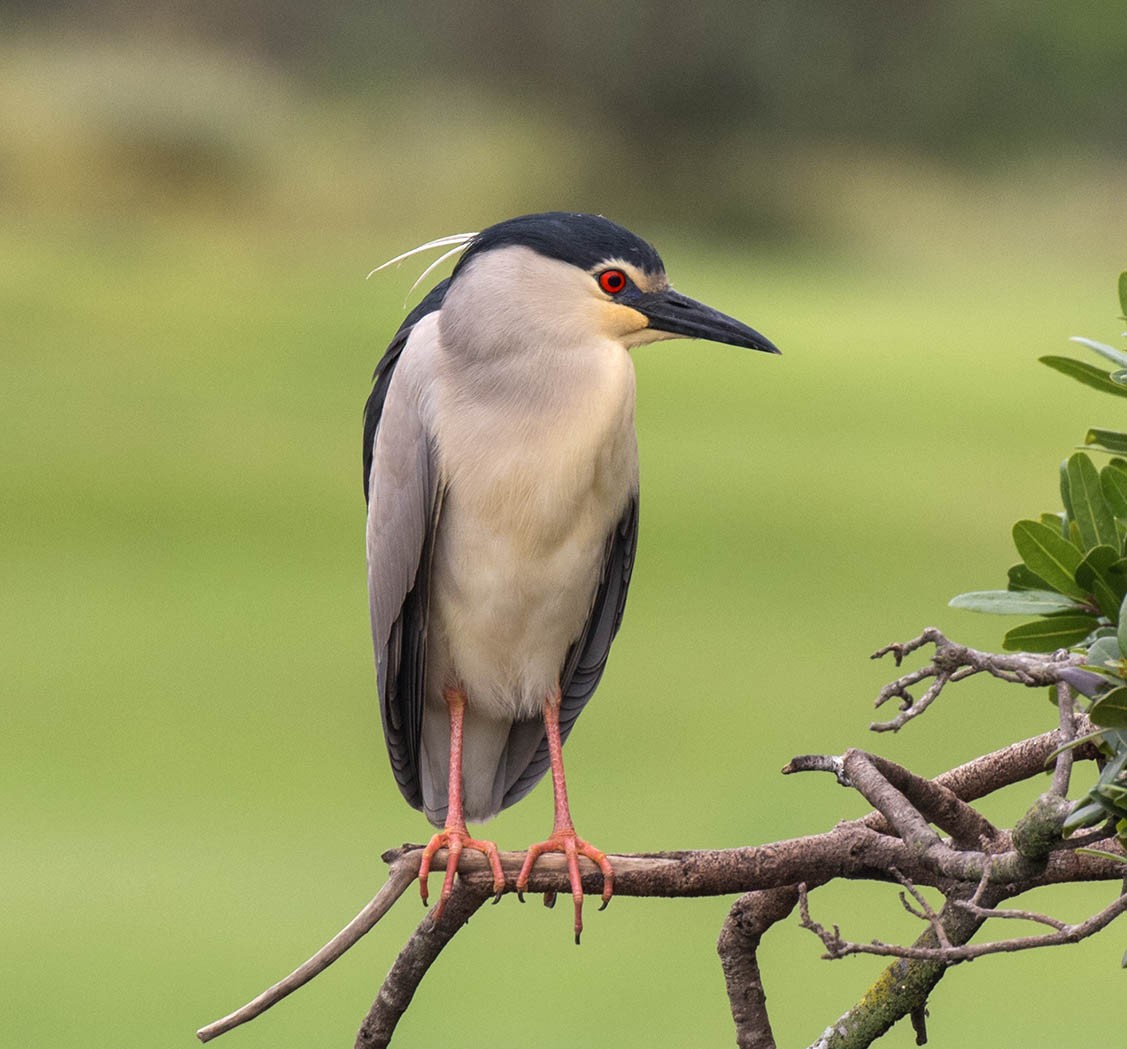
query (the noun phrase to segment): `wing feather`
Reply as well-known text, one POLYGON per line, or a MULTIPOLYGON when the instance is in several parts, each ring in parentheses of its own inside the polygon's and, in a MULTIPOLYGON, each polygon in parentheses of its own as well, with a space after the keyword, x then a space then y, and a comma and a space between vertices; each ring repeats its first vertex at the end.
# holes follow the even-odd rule
POLYGON ((443 281, 409 314, 376 368, 373 389, 366 404, 364 426, 364 484, 368 503, 367 546, 370 605, 381 717, 390 761, 399 789, 411 806, 422 808, 419 756, 425 691, 430 555, 441 502, 433 441, 428 426, 426 370, 414 366, 427 349, 412 337, 420 320, 440 307, 449 281, 443 281))

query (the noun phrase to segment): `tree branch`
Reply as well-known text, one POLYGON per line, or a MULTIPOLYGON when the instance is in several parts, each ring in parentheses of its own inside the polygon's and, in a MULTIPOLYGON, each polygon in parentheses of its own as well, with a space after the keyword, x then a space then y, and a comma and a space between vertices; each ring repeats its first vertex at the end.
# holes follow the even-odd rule
MULTIPOLYGON (((1062 707, 1059 729, 1021 741, 928 780, 882 758, 851 749, 843 755, 796 758, 783 771, 831 771, 842 784, 859 790, 878 809, 861 819, 841 823, 826 832, 753 847, 612 856, 619 896, 680 897, 745 893, 728 914, 718 945, 742 1049, 771 1049, 773 1042, 757 958, 758 944, 769 927, 786 916, 799 899, 798 884, 814 887, 837 878, 900 881, 914 898, 929 929, 912 948, 848 945, 834 932, 837 953, 888 953, 898 958, 866 998, 823 1036, 820 1046, 835 1049, 866 1045, 898 1017, 909 1014, 921 1033, 927 995, 951 962, 998 950, 997 946, 965 947, 974 932, 1006 897, 1043 885, 1122 876, 1121 850, 1114 839, 1090 843, 1108 847, 1106 855, 1082 852, 1060 841, 1060 817, 1066 803, 1060 794, 1045 794, 1012 833, 998 830, 968 803, 1000 788, 1041 773, 1056 748, 1091 727, 1086 718, 1062 707), (950 900, 938 914, 931 910, 915 885, 938 887, 950 900), (952 835, 950 843, 941 839, 929 823, 952 835)), ((463 853, 455 892, 440 923, 427 916, 401 951, 357 1036, 360 1049, 385 1047, 419 983, 442 949, 492 892, 492 873, 483 855, 463 853)), ((352 922, 301 967, 241 1009, 199 1031, 204 1042, 260 1014, 325 968, 370 929, 418 876, 422 846, 407 845, 384 854, 390 866, 388 882, 352 922)), ((544 856, 531 873, 530 892, 570 891, 565 857, 544 856)), ((1099 931, 1119 910, 1027 940, 1033 946, 1099 931)), ((525 854, 504 852, 500 857, 507 892, 512 892, 525 854)), ((951 645, 942 659, 952 681, 966 668, 949 670, 971 650, 951 645)), ((580 860, 585 889, 600 890, 603 876, 591 862, 580 860)), ((1098 753, 1090 741, 1072 749, 1073 760, 1091 759, 1098 753)), ((448 855, 444 849, 434 858, 433 870, 445 870, 448 855)), ((924 632, 915 647, 938 639, 924 632)), ((893 648, 899 658, 911 648, 893 648)))
POLYGON ((757 951, 762 937, 771 926, 789 916, 798 900, 798 886, 783 886, 747 893, 736 901, 723 925, 717 945, 725 978, 732 1015, 737 1029, 737 1044, 740 1049, 776 1049, 766 1007, 766 997, 759 970, 757 951))
POLYGON ((1046 655, 1023 653, 1004 654, 986 653, 950 641, 937 628, 928 628, 909 642, 890 645, 876 651, 871 658, 877 659, 891 653, 899 667, 905 656, 930 643, 936 647, 931 661, 923 667, 902 676, 881 689, 874 704, 878 708, 892 699, 900 700, 900 712, 890 721, 871 723, 872 731, 897 731, 909 721, 922 714, 949 682, 961 680, 979 673, 986 673, 1001 680, 1031 687, 1051 686, 1070 679, 1085 658, 1079 654, 1057 653, 1046 655), (928 678, 935 678, 919 701, 914 698, 910 689, 928 678))
MULTIPOLYGON (((810 1049, 865 1049, 906 1015, 911 1017, 917 1036, 917 1046, 925 1041, 924 1017, 929 996, 948 969, 947 963, 929 959, 897 957, 882 973, 857 1004, 823 1032, 810 1049)), ((946 939, 952 946, 965 944, 978 930, 985 919, 956 908, 950 900, 937 915, 946 939)), ((913 946, 922 950, 938 947, 939 943, 935 929, 929 925, 913 946)), ((800 901, 801 925, 821 935, 826 931, 810 919, 808 901, 804 897, 800 901)), ((998 887, 988 890, 991 903, 1000 897, 1002 890, 998 887)), ((831 937, 839 935, 836 929, 831 937)))
MULTIPOLYGON (((1056 690, 1062 745, 1072 742, 1076 737, 1073 690, 1066 681, 1059 681, 1056 686, 1056 690)), ((1066 746, 1056 758, 1051 790, 1052 793, 1063 798, 1067 796, 1073 764, 1072 748, 1066 746)))
MULTIPOLYGON (((846 821, 827 832, 754 847, 613 856, 616 895, 660 897, 717 896, 824 883, 835 878, 892 880, 894 868, 921 884, 948 886, 953 875, 949 865, 925 862, 914 846, 888 833, 894 825, 879 810, 862 819, 846 821)), ((813 766, 844 772, 847 758, 854 773, 856 765, 906 786, 908 794, 896 792, 911 809, 910 793, 940 826, 966 837, 989 825, 976 814, 969 816, 959 805, 1041 772, 1047 758, 1064 739, 1063 730, 1057 729, 974 759, 928 782, 896 766, 856 751, 839 758, 818 757, 813 766)), ((387 884, 355 918, 307 962, 246 1005, 197 1032, 204 1042, 259 1015, 329 966, 375 925, 417 876, 422 846, 407 844, 382 856, 391 866, 387 884)), ((1022 885, 1122 877, 1114 861, 1057 850, 1022 885)), ((547 855, 536 864, 530 882, 531 892, 570 891, 565 856, 547 855)), ((940 846, 959 862, 955 877, 1012 878, 1016 870, 985 863, 984 854, 963 852, 940 846)), ((458 875, 473 897, 487 895, 492 876, 484 856, 463 852, 458 875)), ((512 892, 525 854, 502 853, 507 891, 512 892)), ((586 889, 595 892, 602 888, 602 873, 585 860, 580 861, 586 889)), ((1075 748, 1076 759, 1093 758, 1096 749, 1090 744, 1075 748)), ((433 870, 445 870, 446 851, 436 854, 433 870)), ((804 759, 796 758, 785 771, 797 771, 804 759)))
POLYGON ((444 947, 493 893, 491 888, 484 894, 459 880, 447 902, 442 919, 436 923, 429 913, 419 925, 401 951, 383 983, 357 1035, 354 1049, 384 1049, 389 1043, 396 1026, 409 1005, 421 981, 444 947))
POLYGON ((802 912, 802 925, 820 938, 826 948, 825 959, 836 959, 855 954, 867 954, 925 961, 951 965, 992 954, 1005 953, 1079 942, 1101 930, 1127 910, 1127 894, 1123 894, 1097 914, 1078 924, 1067 924, 1046 915, 969 905, 964 901, 951 901, 953 905, 980 922, 989 917, 1021 918, 1053 926, 1052 933, 994 941, 980 944, 952 943, 947 944, 900 946, 877 940, 866 943, 851 942, 843 939, 837 926, 831 932, 810 918, 808 904, 802 912))
MULTIPOLYGON (((998 840, 1000 833, 995 826, 940 780, 925 779, 895 763, 876 755, 866 754, 867 763, 891 785, 903 794, 926 819, 951 835, 953 842, 960 847, 974 849, 998 840)), ((851 757, 864 753, 851 751, 846 754, 847 765, 851 757)))

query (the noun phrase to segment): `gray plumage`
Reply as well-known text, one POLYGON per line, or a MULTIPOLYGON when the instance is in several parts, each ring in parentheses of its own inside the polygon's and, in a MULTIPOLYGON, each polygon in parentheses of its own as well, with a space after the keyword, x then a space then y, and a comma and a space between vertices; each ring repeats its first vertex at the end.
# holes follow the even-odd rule
POLYGON ((758 333, 669 289, 660 257, 646 242, 601 217, 554 213, 511 220, 471 237, 451 277, 435 287, 406 319, 380 362, 365 414, 365 484, 369 502, 367 544, 372 625, 381 713, 391 765, 402 794, 438 826, 446 819, 450 744, 444 686, 456 686, 467 695, 463 779, 467 820, 485 820, 528 793, 550 766, 542 714, 545 699, 557 685, 561 691, 560 726, 564 740, 594 692, 622 618, 639 527, 632 347, 661 338, 692 335, 774 351, 758 333), (599 281, 609 265, 625 283, 599 281))

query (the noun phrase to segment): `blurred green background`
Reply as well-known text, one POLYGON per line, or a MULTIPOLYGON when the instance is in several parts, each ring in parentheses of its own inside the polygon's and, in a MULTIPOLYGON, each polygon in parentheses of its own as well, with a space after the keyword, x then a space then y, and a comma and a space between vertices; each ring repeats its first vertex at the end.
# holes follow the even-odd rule
MULTIPOLYGON (((385 875, 379 852, 429 832, 396 793, 379 734, 366 611, 360 459, 361 405, 419 264, 363 280, 373 266, 413 244, 536 209, 604 212, 657 243, 679 288, 755 325, 785 350, 779 360, 703 344, 665 344, 637 352, 643 490, 641 547, 626 622, 602 686, 567 748, 573 805, 581 832, 609 851, 740 845, 818 831, 865 809, 826 777, 783 779, 776 771, 794 754, 865 746, 931 774, 1053 723, 1043 693, 965 684, 897 737, 868 734, 872 697, 894 671, 867 654, 933 623, 971 644, 996 648, 1006 622, 945 608, 951 594, 1003 583, 1013 519, 1057 507, 1055 466, 1091 424, 1122 426, 1112 403, 1032 363, 1076 333, 1117 342, 1115 275, 1125 267, 1125 22, 1119 3, 1019 6, 987 0, 895 5, 810 0, 748 4, 270 3, 7 2, 0 5, 0 312, 3 727, 0 746, 5 1045, 191 1046, 194 1029, 245 1001, 303 960, 371 897, 385 875)), ((567 914, 508 899, 482 912, 439 960, 401 1026, 397 1045, 710 1046, 733 1042, 714 941, 730 900, 616 901, 574 948, 567 914), (450 1037, 445 1007, 466 1025, 450 1037)), ((1116 1023, 1123 994, 1123 928, 1073 949, 981 961, 950 973, 930 1002, 932 1044, 1075 1045, 1077 1021, 1116 1023)), ((388 966, 423 911, 409 898, 329 973, 224 1042, 249 1047, 348 1046, 388 966)), ((761 956, 780 1045, 805 1045, 858 997, 881 967, 875 959, 820 962, 820 945, 792 921, 769 935, 761 956)), ((841 885, 815 894, 815 915, 856 939, 915 936, 892 887, 841 885)), ((550 827, 545 787, 488 827, 504 848, 520 848, 550 827)), ((1110 899, 1110 885, 1064 890, 1039 905, 1079 920, 1110 899)), ((1010 821, 1039 787, 1032 783, 988 804, 989 814, 1010 821)), ((882 1044, 912 1045, 906 1027, 882 1044)))

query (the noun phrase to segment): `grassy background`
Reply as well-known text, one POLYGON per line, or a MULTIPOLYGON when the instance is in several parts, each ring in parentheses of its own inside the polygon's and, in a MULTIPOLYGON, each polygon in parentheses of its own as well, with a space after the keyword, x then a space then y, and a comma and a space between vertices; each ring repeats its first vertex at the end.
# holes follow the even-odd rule
MULTIPOLYGON (((574 811, 583 834, 610 851, 739 845, 818 831, 865 809, 825 777, 782 779, 777 771, 793 754, 865 746, 931 774, 1053 723, 1044 694, 971 682, 897 737, 869 735, 870 699, 894 671, 867 653, 933 623, 972 644, 997 646, 1005 622, 946 609, 950 595, 1003 582, 1012 520, 1057 506, 1055 466, 1090 424, 1116 425, 1115 404, 1032 363, 1076 333, 1116 341, 1115 276, 1123 266, 1122 176, 1097 163, 1018 165, 970 176, 918 158, 833 147, 790 159, 793 189, 821 231, 817 238, 705 240, 607 202, 571 201, 548 174, 540 182, 498 183, 484 147, 468 188, 434 174, 432 206, 416 207, 405 185, 436 156, 425 142, 387 179, 393 199, 374 205, 366 165, 403 130, 362 131, 349 111, 281 101, 261 118, 289 131, 287 175, 213 178, 211 163, 167 200, 168 176, 114 155, 104 135, 80 136, 99 77, 37 91, 56 49, 8 64, 6 99, 26 120, 5 142, 7 202, 0 212, 0 309, 4 447, 0 465, 3 688, 0 828, 5 1041, 12 1045, 191 1046, 195 1028, 245 1001, 306 957, 369 898, 383 879, 380 851, 428 832, 394 789, 379 734, 366 614, 359 418, 374 363, 399 320, 413 271, 362 280, 373 265, 415 242, 540 206, 596 206, 657 241, 677 287, 755 325, 784 349, 780 360, 701 343, 670 343, 637 352, 643 490, 641 547, 626 621, 604 682, 567 748, 574 811)), ((397 1045, 434 1045, 451 1007, 464 1026, 459 1045, 729 1045, 732 1031, 713 943, 730 900, 616 901, 573 947, 568 914, 506 900, 480 914, 439 960, 402 1025, 397 1045)), ((933 1045, 1060 1046, 1076 1039, 1072 1003, 1099 1025, 1114 1022, 1122 990, 1122 929, 1065 951, 982 961, 950 973, 931 1002, 933 1045)), ((407 899, 344 961, 262 1019, 226 1038, 235 1046, 347 1045, 420 909, 407 899)), ((761 956, 780 1044, 805 1044, 859 996, 881 967, 873 960, 821 963, 817 941, 790 922, 770 935, 761 956)), ((915 936, 890 887, 832 886, 813 897, 817 916, 855 938, 915 936)), ((544 836, 551 802, 543 787, 488 828, 507 849, 544 836)), ((242 109, 235 77, 224 95, 250 162, 280 147, 269 133, 255 153, 256 80, 242 109)), ((1108 885, 1043 896, 1043 906, 1080 919, 1108 900, 1108 885)), ((128 97, 190 78, 157 61, 128 97)), ((987 813, 1011 821, 1038 786, 993 800, 987 813)), ((522 157, 558 139, 508 128, 522 157)), ((912 1045, 910 1030, 895 1030, 888 1046, 912 1045)))

